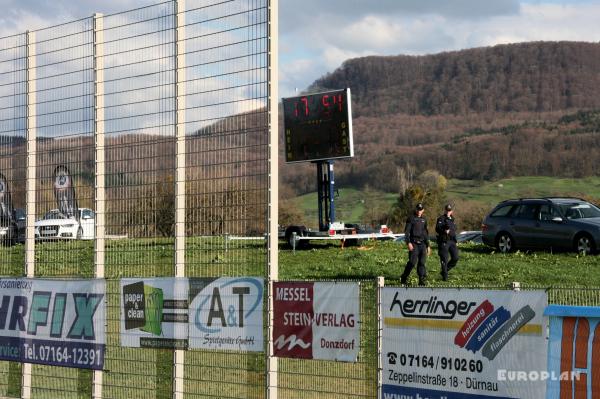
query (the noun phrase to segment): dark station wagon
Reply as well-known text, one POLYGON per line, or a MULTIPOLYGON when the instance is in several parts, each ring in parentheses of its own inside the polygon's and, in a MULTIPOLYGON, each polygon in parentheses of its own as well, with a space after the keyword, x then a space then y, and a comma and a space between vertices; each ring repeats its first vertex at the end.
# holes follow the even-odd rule
POLYGON ((591 254, 597 251, 600 240, 600 208, 584 200, 575 198, 527 198, 507 200, 500 203, 485 217, 482 226, 482 239, 485 244, 496 247, 500 252, 510 252, 518 248, 548 249, 552 250, 559 249, 573 250, 580 253, 591 254))

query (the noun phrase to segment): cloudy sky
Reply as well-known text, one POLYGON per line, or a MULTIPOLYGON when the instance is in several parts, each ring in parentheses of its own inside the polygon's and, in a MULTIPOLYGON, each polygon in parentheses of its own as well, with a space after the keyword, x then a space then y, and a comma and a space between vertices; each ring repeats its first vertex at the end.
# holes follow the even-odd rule
MULTIPOLYGON (((358 0, 280 0, 280 96, 294 95, 295 88, 302 90, 320 76, 340 66, 343 61, 349 58, 369 55, 424 54, 504 43, 544 40, 600 41, 600 0, 358 0)), ((148 0, 55 0, 51 1, 31 0, 0 0, 0 36, 38 28, 88 16, 95 12, 110 13, 160 2, 148 0)))

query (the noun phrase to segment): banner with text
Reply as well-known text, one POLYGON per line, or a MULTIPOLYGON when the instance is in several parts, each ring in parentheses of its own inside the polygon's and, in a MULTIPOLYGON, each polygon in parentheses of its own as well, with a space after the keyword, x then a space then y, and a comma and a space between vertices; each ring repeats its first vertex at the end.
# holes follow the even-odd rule
POLYGON ((359 283, 311 282, 275 282, 274 287, 274 327, 273 331, 274 349, 274 356, 285 357, 330 360, 353 362, 357 360, 360 340, 359 329, 359 283))
POLYGON ((548 373, 544 376, 547 383, 547 399, 591 399, 600 398, 600 307, 589 307, 552 305, 547 308, 545 313, 550 319, 550 333, 548 357, 548 373))
POLYGON ((0 360, 42 364, 58 366, 101 370, 104 364, 106 311, 106 280, 53 280, 16 278, 1 278, 0 283, 0 360))
POLYGON ((187 349, 188 343, 188 278, 127 278, 120 281, 121 304, 121 332, 120 336, 121 346, 130 347, 187 349))
POLYGON ((264 282, 262 278, 247 277, 231 278, 190 278, 189 293, 190 302, 189 311, 189 348, 247 351, 264 351, 263 324, 263 304, 264 282))
POLYGON ((456 289, 431 290, 427 289, 383 288, 382 296, 383 334, 382 362, 384 366, 382 398, 475 399, 495 398, 514 399, 545 398, 546 384, 539 376, 546 368, 547 353, 546 330, 547 321, 543 314, 547 301, 547 294, 542 291, 492 291, 456 289), (520 378, 533 372, 537 373, 538 378, 520 378))

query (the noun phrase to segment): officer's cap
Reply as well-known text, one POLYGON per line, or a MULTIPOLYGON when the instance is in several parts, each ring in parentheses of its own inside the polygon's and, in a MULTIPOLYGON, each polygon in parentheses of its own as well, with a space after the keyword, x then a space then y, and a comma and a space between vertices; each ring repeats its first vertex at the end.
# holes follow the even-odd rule
POLYGON ((417 210, 419 211, 424 209, 424 207, 422 203, 417 203, 416 207, 416 211, 417 210))
POLYGON ((446 204, 445 206, 445 210, 448 211, 452 211, 452 209, 453 209, 451 204, 446 204))

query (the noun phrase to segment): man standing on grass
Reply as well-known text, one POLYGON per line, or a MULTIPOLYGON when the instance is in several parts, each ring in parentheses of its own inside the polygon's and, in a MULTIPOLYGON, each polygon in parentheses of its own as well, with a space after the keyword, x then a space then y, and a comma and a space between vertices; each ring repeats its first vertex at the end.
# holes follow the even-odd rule
POLYGON ((426 220, 423 216, 424 211, 424 207, 421 202, 416 205, 415 213, 408 218, 405 227, 405 235, 404 239, 407 244, 409 252, 409 258, 401 278, 401 284, 407 284, 408 276, 416 264, 417 266, 417 272, 419 279, 419 285, 422 286, 426 285, 426 268, 425 266, 427 257, 430 252, 429 234, 426 220))
POLYGON ((453 216, 453 210, 451 204, 447 204, 444 209, 445 213, 437 218, 436 227, 438 250, 441 266, 441 276, 444 282, 448 280, 448 272, 455 267, 458 261, 459 257, 457 246, 456 229, 456 225, 453 216))

